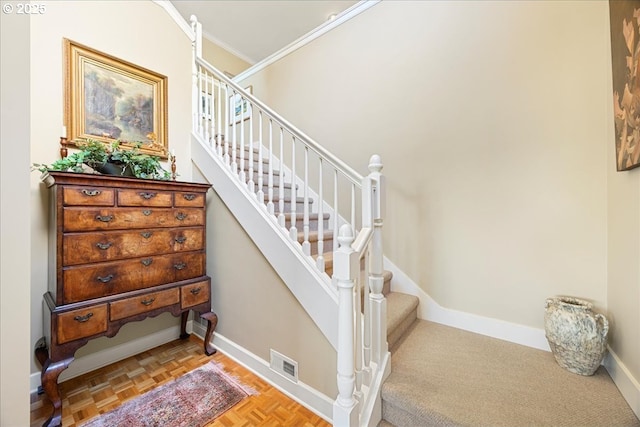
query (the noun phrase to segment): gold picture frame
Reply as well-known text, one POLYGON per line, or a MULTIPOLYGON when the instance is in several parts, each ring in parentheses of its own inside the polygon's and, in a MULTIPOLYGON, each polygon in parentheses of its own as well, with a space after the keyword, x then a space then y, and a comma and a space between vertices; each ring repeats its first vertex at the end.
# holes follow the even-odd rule
POLYGON ((61 135, 66 138, 66 145, 75 146, 80 142, 90 139, 97 140, 109 145, 117 140, 124 147, 140 144, 139 150, 146 154, 154 155, 164 159, 168 158, 168 126, 167 77, 110 55, 98 51, 70 40, 64 38, 65 90, 64 120, 67 135, 61 135))

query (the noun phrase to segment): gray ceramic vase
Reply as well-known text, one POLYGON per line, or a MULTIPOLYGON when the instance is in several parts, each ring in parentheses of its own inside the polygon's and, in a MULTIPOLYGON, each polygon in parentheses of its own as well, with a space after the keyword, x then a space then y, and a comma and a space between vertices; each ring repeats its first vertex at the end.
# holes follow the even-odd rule
POLYGON ((581 375, 593 375, 600 365, 607 351, 607 338, 609 326, 606 317, 593 311, 593 304, 577 298, 567 297, 555 297, 546 299, 545 310, 545 331, 547 340, 558 364, 569 371, 581 375))

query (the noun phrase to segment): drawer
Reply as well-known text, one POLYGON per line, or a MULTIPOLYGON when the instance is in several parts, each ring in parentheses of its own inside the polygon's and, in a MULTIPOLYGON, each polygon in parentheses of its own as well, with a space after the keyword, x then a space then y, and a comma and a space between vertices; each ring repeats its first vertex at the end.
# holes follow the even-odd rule
POLYGON ((110 303, 110 319, 113 321, 136 315, 141 314, 160 308, 179 303, 180 297, 178 288, 170 289, 158 292, 153 292, 137 297, 133 297, 110 303))
POLYGON ((179 207, 205 207, 205 193, 176 192, 174 196, 174 206, 179 207))
POLYGON ((200 227, 192 228, 159 229, 132 231, 110 232, 76 233, 64 234, 63 239, 63 249, 62 258, 63 266, 68 266, 136 257, 202 250, 204 249, 204 229, 200 227))
POLYGON ((181 308, 184 309, 209 301, 210 297, 210 281, 208 280, 203 281, 181 287, 181 308))
POLYGON ((61 344, 78 339, 85 338, 107 331, 107 304, 102 304, 89 308, 76 310, 58 315, 57 320, 57 343, 61 344))
POLYGON ((171 207, 173 203, 173 193, 153 190, 137 189, 122 189, 117 192, 118 206, 138 206, 161 207, 171 207))
POLYGON ((179 254, 149 257, 79 266, 68 267, 63 270, 64 293, 62 302, 65 304, 142 289, 157 285, 199 277, 205 275, 205 252, 179 254))
POLYGON ((62 190, 63 198, 63 204, 66 206, 113 206, 115 199, 115 193, 113 189, 109 188, 78 186, 64 186, 62 190))
POLYGON ((64 208, 63 213, 63 232, 133 229, 160 227, 183 227, 204 225, 205 221, 204 209, 194 208, 115 208, 109 209, 87 208, 64 208))

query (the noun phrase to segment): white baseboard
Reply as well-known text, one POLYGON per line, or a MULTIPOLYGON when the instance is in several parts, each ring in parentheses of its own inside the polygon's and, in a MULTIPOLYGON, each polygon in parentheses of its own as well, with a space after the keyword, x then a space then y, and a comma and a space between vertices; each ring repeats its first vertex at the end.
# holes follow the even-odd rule
MULTIPOLYGON (((213 344, 216 349, 246 368, 292 399, 298 402, 328 422, 332 422, 333 400, 304 383, 300 381, 295 383, 276 372, 271 369, 269 363, 261 358, 216 332, 214 335, 213 344)), ((194 321, 193 326, 193 333, 203 338, 206 331, 204 326, 194 321)))
MULTIPOLYGON (((113 363, 174 340, 178 338, 180 334, 180 326, 174 326, 131 341, 118 345, 75 359, 66 370, 61 373, 58 382, 59 383, 113 363)), ((41 384, 41 376, 40 372, 30 374, 30 387, 31 393, 35 392, 41 384)), ((187 330, 191 328, 188 321, 187 330)))
POLYGON ((418 297, 420 301, 418 308, 418 318, 442 324, 464 330, 546 351, 551 351, 545 336, 544 330, 508 322, 501 320, 445 308, 441 306, 435 301, 398 267, 385 257, 384 262, 384 268, 392 272, 393 276, 390 288, 394 291, 409 294, 418 297))
POLYGON ((640 383, 633 376, 615 353, 609 347, 609 352, 605 358, 603 364, 619 390, 637 417, 640 418, 640 383))

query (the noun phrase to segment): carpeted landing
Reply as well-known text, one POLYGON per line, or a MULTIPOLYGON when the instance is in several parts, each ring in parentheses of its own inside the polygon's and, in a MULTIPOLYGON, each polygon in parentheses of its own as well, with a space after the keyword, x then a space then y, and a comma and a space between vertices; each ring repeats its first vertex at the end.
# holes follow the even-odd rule
POLYGON ((412 325, 403 338, 395 347, 392 358, 392 372, 382 389, 384 426, 445 426, 536 427, 593 426, 640 427, 640 423, 603 367, 599 368, 595 375, 587 377, 571 373, 559 367, 551 353, 425 321, 419 320, 412 325))

